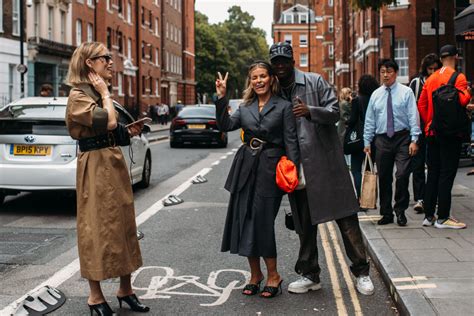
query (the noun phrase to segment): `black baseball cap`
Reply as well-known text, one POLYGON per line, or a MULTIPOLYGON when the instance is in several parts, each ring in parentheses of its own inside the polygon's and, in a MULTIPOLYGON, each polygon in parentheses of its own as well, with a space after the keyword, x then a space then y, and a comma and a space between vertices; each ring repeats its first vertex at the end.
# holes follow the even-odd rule
POLYGON ((276 43, 271 46, 269 51, 270 59, 271 60, 277 57, 283 57, 291 59, 293 59, 293 51, 292 47, 289 43, 285 42, 280 42, 276 43))
POLYGON ((440 56, 441 58, 451 56, 455 56, 458 54, 458 50, 457 49, 454 45, 446 45, 442 47, 441 46, 440 52, 440 56))

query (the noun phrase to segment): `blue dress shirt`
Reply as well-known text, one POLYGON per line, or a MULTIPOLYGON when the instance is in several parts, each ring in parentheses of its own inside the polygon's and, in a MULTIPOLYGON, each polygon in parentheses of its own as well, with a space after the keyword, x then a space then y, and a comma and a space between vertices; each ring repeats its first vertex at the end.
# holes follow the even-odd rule
MULTIPOLYGON (((394 128, 395 132, 406 130, 410 130, 411 140, 415 143, 418 139, 418 135, 421 134, 419 115, 414 94, 410 88, 402 84, 396 82, 390 87, 391 91, 394 123, 394 128)), ((369 146, 376 134, 387 134, 387 102, 388 92, 384 84, 372 93, 369 102, 365 118, 364 133, 364 145, 369 146)))

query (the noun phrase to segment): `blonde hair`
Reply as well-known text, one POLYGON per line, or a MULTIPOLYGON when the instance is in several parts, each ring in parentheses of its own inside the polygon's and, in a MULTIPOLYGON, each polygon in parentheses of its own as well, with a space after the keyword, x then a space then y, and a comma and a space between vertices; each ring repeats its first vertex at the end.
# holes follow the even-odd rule
POLYGON ((251 79, 250 77, 253 70, 257 68, 262 68, 267 70, 268 74, 271 78, 272 81, 270 89, 272 95, 276 95, 279 93, 280 89, 279 83, 273 72, 272 68, 270 64, 264 61, 257 61, 249 66, 248 71, 248 75, 247 75, 245 88, 243 92, 243 104, 248 105, 255 99, 256 95, 254 90, 251 85, 251 79))
POLYGON ((352 90, 350 88, 346 87, 345 87, 343 88, 342 88, 340 93, 339 96, 340 101, 344 101, 343 100, 347 101, 351 101, 351 96, 352 90))
POLYGON ((86 64, 86 60, 95 56, 99 56, 104 49, 107 49, 103 43, 97 42, 86 42, 77 47, 72 56, 70 62, 67 76, 66 81, 67 84, 74 87, 80 84, 85 83, 90 83, 88 76, 90 69, 86 64))

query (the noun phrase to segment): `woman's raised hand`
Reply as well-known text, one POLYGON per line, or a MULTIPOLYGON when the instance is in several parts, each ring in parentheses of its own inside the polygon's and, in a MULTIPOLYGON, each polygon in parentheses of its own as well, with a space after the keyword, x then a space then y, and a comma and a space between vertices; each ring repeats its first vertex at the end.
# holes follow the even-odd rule
POLYGON ((220 98, 224 97, 226 93, 226 89, 228 77, 228 72, 226 72, 226 74, 224 78, 223 78, 221 73, 219 71, 218 73, 218 77, 216 80, 216 91, 218 98, 220 98))
POLYGON ((102 77, 98 75, 98 74, 94 72, 90 72, 88 75, 89 79, 93 86, 96 91, 103 97, 107 96, 109 95, 109 91, 107 85, 102 77))

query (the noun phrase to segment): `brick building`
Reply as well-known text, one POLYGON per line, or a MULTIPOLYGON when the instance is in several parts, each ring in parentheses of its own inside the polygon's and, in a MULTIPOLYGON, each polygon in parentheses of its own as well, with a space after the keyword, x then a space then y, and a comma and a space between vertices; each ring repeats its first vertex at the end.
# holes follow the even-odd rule
POLYGON ((275 0, 274 4, 273 25, 273 36, 274 42, 281 42, 285 41, 291 43, 294 51, 294 58, 296 63, 296 67, 304 71, 309 71, 319 73, 327 80, 332 83, 334 82, 334 21, 333 17, 334 9, 332 1, 307 0, 275 0))
MULTIPOLYGON (((0 107, 16 99, 21 97, 20 80, 20 74, 17 70, 17 67, 20 63, 20 25, 19 20, 20 16, 19 11, 21 2, 18 0, 2 0, 0 3, 0 107)), ((26 64, 27 48, 26 43, 23 43, 24 55, 26 64)), ((25 74, 25 92, 27 89, 27 77, 25 74)), ((25 5, 23 9, 27 9, 25 5)))

